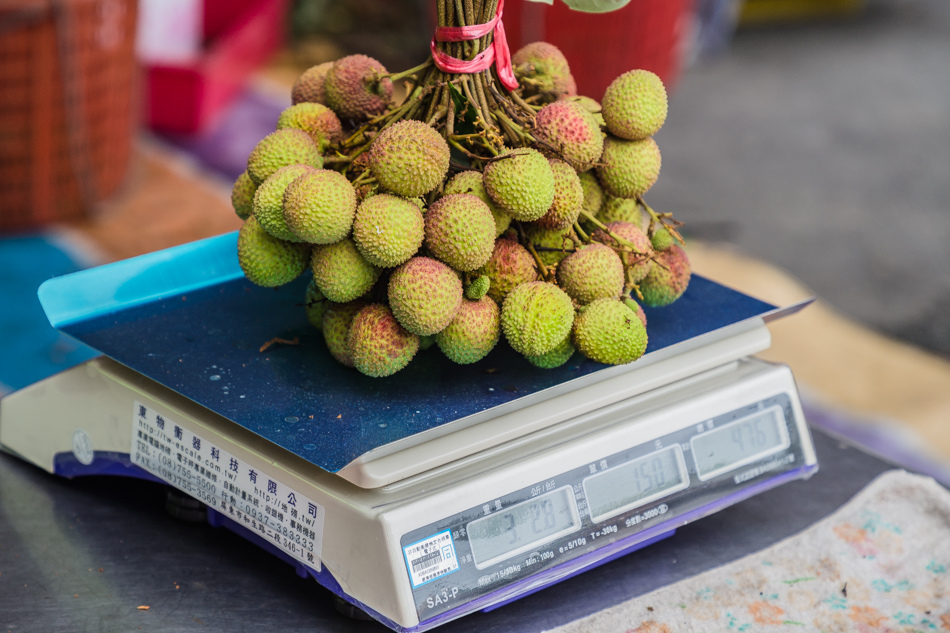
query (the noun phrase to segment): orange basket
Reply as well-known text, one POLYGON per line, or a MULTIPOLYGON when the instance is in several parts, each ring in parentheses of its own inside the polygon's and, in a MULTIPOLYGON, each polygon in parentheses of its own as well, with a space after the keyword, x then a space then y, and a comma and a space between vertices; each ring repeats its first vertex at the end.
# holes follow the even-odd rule
POLYGON ((115 190, 123 180, 130 158, 136 108, 137 70, 134 47, 137 9, 136 0, 6 0, 0 10, 0 231, 28 228, 49 222, 80 217, 115 190))

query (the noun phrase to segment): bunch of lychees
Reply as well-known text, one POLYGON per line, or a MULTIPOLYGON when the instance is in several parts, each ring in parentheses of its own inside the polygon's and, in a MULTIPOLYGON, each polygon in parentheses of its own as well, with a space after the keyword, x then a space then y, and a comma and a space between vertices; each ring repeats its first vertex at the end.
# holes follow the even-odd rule
MULTIPOLYGON (((484 358, 503 334, 509 345, 537 367, 563 365, 576 350, 598 362, 621 365, 641 357, 647 345, 645 316, 637 301, 653 307, 669 304, 684 293, 691 271, 674 219, 651 209, 641 197, 659 177, 660 153, 652 136, 666 120, 668 95, 655 74, 637 69, 623 74, 608 87, 601 103, 579 95, 566 60, 554 46, 541 42, 525 46, 511 58, 520 87, 508 91, 491 69, 472 74, 445 73, 430 60, 403 73, 391 73, 367 55, 353 55, 306 70, 293 87, 293 104, 280 115, 276 131, 260 141, 248 158, 248 169, 235 183, 232 198, 236 212, 245 221, 238 238, 238 260, 248 279, 268 288, 288 283, 309 269, 313 274, 305 298, 308 320, 323 332, 329 351, 338 361, 370 376, 387 376, 405 367, 418 351, 435 343, 448 358, 464 365, 484 358), (393 82, 406 81, 406 98, 393 104, 393 82)), ((439 0, 440 26, 484 24, 494 13, 498 0, 466 0, 464 8, 439 0)), ((468 60, 491 44, 491 34, 475 41, 438 44, 441 51, 468 60)))

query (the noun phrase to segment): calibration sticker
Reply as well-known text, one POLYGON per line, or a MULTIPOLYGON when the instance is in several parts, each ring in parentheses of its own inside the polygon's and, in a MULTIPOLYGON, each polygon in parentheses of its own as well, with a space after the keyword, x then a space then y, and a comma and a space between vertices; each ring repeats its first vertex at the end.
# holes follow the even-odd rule
POLYGON ((319 571, 325 511, 323 507, 263 472, 142 404, 134 403, 131 455, 132 462, 202 502, 303 563, 319 571))
POLYGON ((445 530, 430 537, 407 546, 403 548, 406 563, 410 576, 413 588, 420 586, 459 569, 459 564, 451 534, 449 530, 445 530))

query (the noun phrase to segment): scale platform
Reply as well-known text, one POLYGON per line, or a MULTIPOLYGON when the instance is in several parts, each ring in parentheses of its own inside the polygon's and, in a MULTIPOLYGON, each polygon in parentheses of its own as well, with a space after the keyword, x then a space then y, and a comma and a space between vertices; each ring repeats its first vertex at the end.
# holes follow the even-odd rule
POLYGON ((380 380, 340 367, 325 350, 321 334, 310 327, 301 308, 306 280, 277 289, 262 289, 245 281, 236 261, 233 233, 47 281, 38 292, 51 323, 104 355, 0 399, 0 447, 59 476, 121 475, 164 481, 203 503, 210 524, 225 527, 274 553, 342 598, 397 631, 423 631, 473 611, 493 608, 670 535, 679 526, 785 482, 810 476, 818 465, 790 370, 752 358, 771 343, 766 323, 799 310, 808 302, 780 309, 695 275, 685 295, 670 307, 647 310, 650 340, 646 355, 630 365, 608 367, 577 356, 555 370, 536 369, 503 344, 474 366, 455 365, 434 348, 420 353, 404 371, 380 380), (259 349, 276 337, 299 342, 259 349))

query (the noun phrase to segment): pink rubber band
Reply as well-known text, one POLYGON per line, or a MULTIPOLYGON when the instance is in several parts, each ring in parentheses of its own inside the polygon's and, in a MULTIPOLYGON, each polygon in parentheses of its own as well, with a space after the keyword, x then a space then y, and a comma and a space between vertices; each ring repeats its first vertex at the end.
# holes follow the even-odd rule
POLYGON ((438 27, 430 44, 434 64, 443 72, 471 74, 487 70, 494 62, 499 79, 508 90, 515 90, 519 85, 513 73, 510 50, 507 41, 502 19, 504 0, 499 0, 495 17, 487 23, 477 25, 460 27, 438 27), (451 42, 468 41, 480 38, 494 30, 493 45, 471 60, 462 60, 447 54, 438 49, 436 42, 451 42))

